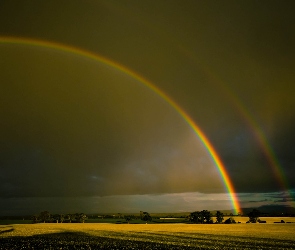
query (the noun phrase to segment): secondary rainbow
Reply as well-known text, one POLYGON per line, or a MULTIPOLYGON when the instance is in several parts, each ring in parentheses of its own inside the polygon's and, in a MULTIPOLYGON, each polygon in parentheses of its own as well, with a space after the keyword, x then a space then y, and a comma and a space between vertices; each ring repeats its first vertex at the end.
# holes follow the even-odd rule
MULTIPOLYGON (((206 64, 205 62, 200 63, 196 58, 196 57, 189 53, 185 54, 196 63, 198 64, 207 75, 207 76, 211 78, 211 83, 215 85, 215 87, 219 89, 226 98, 231 101, 234 106, 237 110, 239 114, 243 119, 251 130, 264 154, 271 170, 279 185, 282 192, 288 195, 289 197, 294 198, 294 193, 292 193, 291 189, 283 169, 278 159, 265 134, 246 106, 232 89, 215 74, 206 64)), ((291 201, 289 206, 292 206, 291 201)))
POLYGON ((197 125, 181 107, 166 94, 161 90, 153 84, 141 76, 131 70, 120 64, 102 56, 92 52, 76 47, 54 42, 34 39, 29 38, 15 37, 0 37, 0 44, 18 44, 34 46, 43 47, 59 50, 89 58, 112 67, 130 76, 138 81, 143 84, 163 99, 181 115, 181 116, 193 130, 200 139, 208 151, 212 158, 216 166, 223 181, 225 187, 231 199, 232 206, 236 213, 240 212, 240 207, 238 199, 232 183, 224 165, 221 160, 216 151, 208 139, 202 131, 197 125))
POLYGON ((288 181, 284 173, 283 167, 281 165, 278 159, 265 134, 257 122, 246 107, 229 86, 221 81, 213 72, 207 69, 208 75, 210 75, 214 82, 227 98, 229 100, 231 100, 238 112, 244 120, 251 130, 254 135, 268 162, 270 168, 280 187, 281 191, 287 194, 291 197, 294 196, 291 191, 288 181))

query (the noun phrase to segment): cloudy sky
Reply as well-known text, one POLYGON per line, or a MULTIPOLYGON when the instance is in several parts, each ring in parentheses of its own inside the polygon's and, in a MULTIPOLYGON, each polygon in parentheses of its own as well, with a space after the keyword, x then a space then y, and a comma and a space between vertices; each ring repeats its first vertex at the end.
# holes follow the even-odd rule
POLYGON ((278 204, 294 206, 295 172, 295 97, 295 25, 295 5, 293 1, 227 1, 125 0, 43 1, 31 0, 27 1, 1 0, 0 5, 0 188, 0 215, 37 213, 44 209, 54 212, 136 212, 143 209, 152 212, 178 212, 205 209, 232 209, 230 198, 226 192, 225 185, 210 154, 198 136, 178 112, 163 98, 138 80, 114 67, 82 55, 46 46, 25 43, 24 39, 52 42, 84 50, 121 65, 144 78, 165 93, 186 112, 205 134, 222 160, 243 207, 278 204), (17 43, 10 42, 4 37, 12 37, 17 43))

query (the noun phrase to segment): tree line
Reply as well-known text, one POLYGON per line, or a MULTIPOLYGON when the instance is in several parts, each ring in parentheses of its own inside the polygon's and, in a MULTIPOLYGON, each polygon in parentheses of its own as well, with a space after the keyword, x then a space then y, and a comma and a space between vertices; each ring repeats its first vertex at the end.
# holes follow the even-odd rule
POLYGON ((33 223, 76 223, 83 223, 87 220, 87 216, 83 213, 65 214, 51 214, 47 211, 42 211, 40 214, 36 215, 35 214, 32 218, 33 223))
MULTIPOLYGON (((202 210, 204 211, 197 211, 190 213, 189 218, 188 218, 190 222, 198 224, 212 224, 214 223, 212 218, 213 216, 211 212, 207 210, 202 210)), ((223 223, 224 218, 224 214, 222 212, 218 211, 217 211, 216 215, 216 219, 215 223, 223 223)), ((232 221, 231 221, 231 223, 236 223, 232 221)))
MULTIPOLYGON (((232 215, 226 220, 224 222, 224 215, 222 212, 218 211, 216 213, 216 218, 215 223, 212 218, 213 216, 211 212, 207 210, 202 210, 204 211, 197 211, 190 213, 189 217, 188 218, 190 222, 198 224, 214 224, 212 223, 221 224, 221 223, 228 224, 232 224, 236 223, 236 222, 232 216, 232 215)), ((260 214, 261 214, 259 210, 255 209, 254 209, 248 214, 249 220, 247 223, 253 223, 262 222, 259 218, 260 214)))
MULTIPOLYGON (((33 223, 84 223, 88 218, 84 213, 64 214, 51 214, 47 211, 42 211, 41 213, 32 217, 33 223)), ((217 211, 215 216, 216 218, 214 222, 213 218, 213 214, 207 210, 197 211, 191 213, 188 217, 189 222, 199 224, 214 224, 212 223, 220 224, 224 223, 225 224, 233 224, 237 222, 234 219, 232 213, 229 218, 224 221, 224 215, 221 211, 217 211)), ((260 210, 254 209, 248 214, 249 220, 247 223, 251 223, 262 222, 259 218, 260 214, 260 210)), ((140 211, 140 219, 147 223, 153 220, 151 215, 147 212, 140 211)), ((120 214, 120 217, 125 218, 127 223, 128 223, 135 218, 132 215, 124 216, 120 214)))

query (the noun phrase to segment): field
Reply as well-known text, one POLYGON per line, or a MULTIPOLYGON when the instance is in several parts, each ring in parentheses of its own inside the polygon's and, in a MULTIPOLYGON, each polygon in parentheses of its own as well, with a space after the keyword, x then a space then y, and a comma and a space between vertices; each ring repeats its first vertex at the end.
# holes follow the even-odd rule
POLYGON ((209 225, 193 224, 106 224, 99 223, 69 224, 51 224, 24 224, 6 225, 0 226, 0 249, 295 249, 295 240, 294 236, 295 228, 295 223, 286 224, 244 224, 246 223, 228 225, 224 224, 213 224, 209 225))
MULTIPOLYGON (((260 220, 267 221, 265 222, 270 223, 281 222, 281 220, 282 220, 289 223, 295 223, 295 217, 260 217, 259 216, 260 220)), ((245 216, 246 217, 240 216, 235 216, 232 218, 234 218, 236 222, 246 223, 249 219, 249 218, 245 216)), ((225 220, 230 217, 226 216, 225 215, 224 220, 225 220)))
MULTIPOLYGON (((91 218, 91 219, 86 220, 86 223, 108 223, 121 224, 125 224, 128 222, 123 218, 103 218, 105 219, 98 218, 94 218, 96 219, 91 218)), ((184 218, 162 218, 158 219, 154 218, 151 223, 188 223, 188 220, 184 218)), ((279 221, 283 220, 287 222, 295 223, 295 217, 260 217, 260 219, 265 221, 268 223, 281 222, 279 221)), ((32 224, 32 220, 26 220, 28 219, 23 220, 17 219, 19 220, 6 220, 2 219, 4 220, 0 220, 0 225, 19 224, 32 224)), ((249 219, 248 217, 236 216, 232 217, 234 218, 236 222, 246 223, 249 219)), ((145 222, 139 219, 133 219, 128 223, 133 224, 145 224, 145 222)), ((230 217, 226 216, 225 215, 224 220, 225 220, 230 217)), ((213 218, 214 222, 216 219, 214 216, 213 218)))

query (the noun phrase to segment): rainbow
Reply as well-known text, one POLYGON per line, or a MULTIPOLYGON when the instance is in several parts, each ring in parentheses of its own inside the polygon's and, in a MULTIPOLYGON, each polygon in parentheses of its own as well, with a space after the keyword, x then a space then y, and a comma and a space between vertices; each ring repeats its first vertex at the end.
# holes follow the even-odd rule
POLYGON ((186 56, 193 60, 193 61, 199 65, 206 74, 208 76, 212 79, 211 83, 215 85, 222 93, 227 99, 231 101, 238 112, 247 125, 251 130, 256 139, 269 165, 270 169, 278 184, 280 188, 283 193, 287 193, 290 197, 294 196, 289 185, 286 177, 284 173, 283 168, 280 163, 265 134, 251 113, 237 96, 235 92, 224 82, 208 67, 207 68, 205 62, 200 63, 195 57, 189 53, 186 53, 186 56))
POLYGON ((200 139, 205 147, 208 151, 217 168, 222 179, 226 190, 230 197, 233 209, 234 209, 236 214, 241 211, 239 202, 233 185, 227 172, 225 167, 217 153, 212 145, 208 139, 202 131, 187 113, 174 101, 170 97, 157 87, 153 84, 141 76, 122 65, 107 58, 89 51, 79 48, 54 42, 34 39, 29 38, 11 37, 0 37, 0 44, 19 44, 33 46, 44 47, 48 48, 62 51, 74 54, 94 60, 109 66, 126 74, 143 84, 167 102, 186 122, 200 139))
POLYGON ((231 97, 236 104, 237 108, 238 109, 240 114, 244 114, 243 115, 248 124, 248 126, 253 128, 253 132, 269 164, 273 173, 281 187, 284 190, 288 189, 287 181, 282 168, 276 156, 265 135, 260 127, 248 110, 241 102, 232 92, 229 88, 228 92, 231 97))
POLYGON ((292 198, 292 193, 288 191, 290 188, 282 167, 275 153, 261 128, 249 111, 237 97, 231 89, 227 88, 225 90, 228 94, 228 95, 232 100, 234 102, 237 109, 244 119, 249 127, 252 128, 251 130, 255 137, 262 151, 265 156, 268 163, 272 172, 278 183, 282 192, 287 192, 292 198))
POLYGON ((290 188, 282 167, 273 149, 267 139, 263 131, 257 122, 253 117, 250 112, 242 102, 233 91, 233 90, 220 80, 219 80, 211 71, 207 73, 214 79, 214 81, 219 88, 228 99, 231 100, 240 115, 244 120, 248 126, 251 130, 257 141, 268 163, 271 170, 279 185, 282 192, 286 192, 292 197, 292 193, 288 191, 292 188, 290 188))

